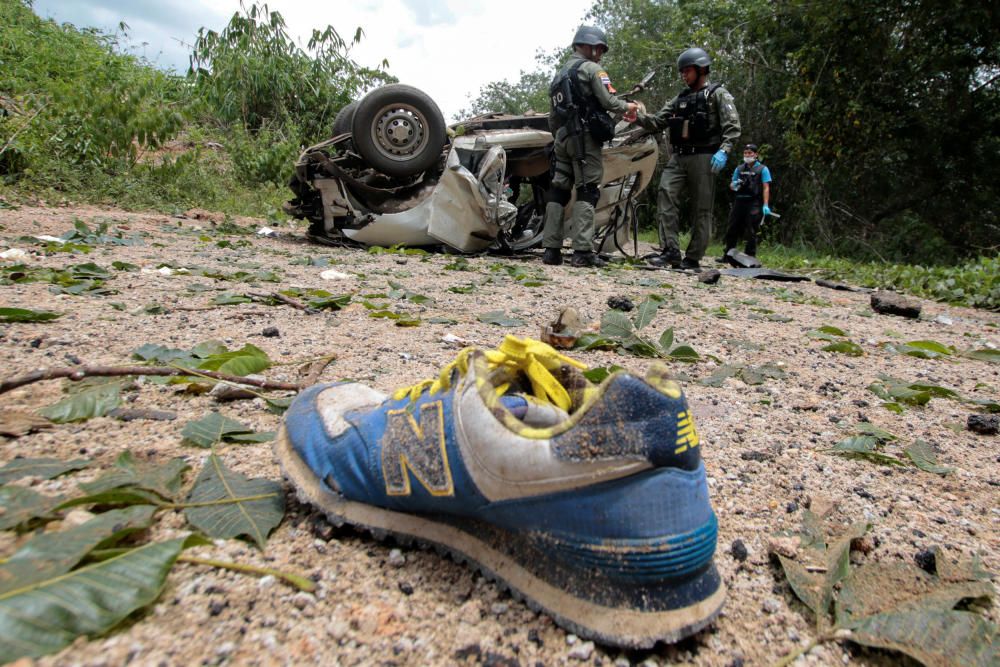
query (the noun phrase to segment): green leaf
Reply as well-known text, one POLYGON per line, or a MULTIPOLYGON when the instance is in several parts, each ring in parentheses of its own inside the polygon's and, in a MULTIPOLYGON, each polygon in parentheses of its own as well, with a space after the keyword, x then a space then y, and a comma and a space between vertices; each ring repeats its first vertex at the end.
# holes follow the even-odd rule
POLYGON ((247 434, 254 433, 252 429, 239 422, 226 417, 216 412, 212 412, 201 419, 188 422, 183 428, 181 433, 186 443, 205 448, 209 447, 227 437, 238 434, 247 434))
POLYGON ((719 367, 709 376, 698 381, 702 386, 717 387, 722 387, 726 379, 735 376, 740 369, 739 366, 724 365, 719 367))
POLYGON ((149 528, 156 508, 150 505, 143 505, 121 510, 114 510, 103 513, 82 524, 60 531, 43 533, 31 539, 0 566, 0 594, 64 574, 74 567, 92 550, 100 545, 108 545, 130 533, 149 528))
POLYGON ((971 350, 960 353, 962 357, 984 361, 991 363, 1000 363, 1000 350, 996 349, 984 348, 983 349, 971 350))
POLYGON ((7 322, 11 323, 16 322, 43 322, 50 321, 62 316, 62 313, 58 313, 50 311, 38 311, 27 309, 4 307, 0 307, 0 322, 7 322))
POLYGON ((246 296, 233 293, 225 292, 214 297, 212 303, 216 305, 235 305, 247 303, 251 303, 252 299, 246 296))
POLYGON ((904 450, 905 455, 912 461, 914 465, 922 470, 935 474, 946 475, 954 472, 954 468, 938 465, 936 455, 933 448, 930 444, 918 439, 904 450))
POLYGON ((767 363, 758 367, 748 366, 744 367, 739 370, 739 378, 749 385, 758 385, 762 384, 768 379, 782 379, 787 376, 783 368, 771 363, 767 363))
POLYGON ((492 324, 503 327, 513 327, 524 326, 525 322, 516 318, 509 317, 502 311, 491 311, 477 316, 478 320, 483 323, 492 324))
POLYGON ((13 459, 0 469, 0 485, 4 485, 11 481, 30 476, 48 480, 69 472, 82 469, 91 464, 92 460, 77 459, 66 461, 48 458, 28 459, 13 459))
POLYGON ((181 487, 183 474, 189 467, 182 457, 175 457, 162 464, 156 464, 138 461, 130 451, 126 451, 118 456, 112 468, 93 481, 79 485, 87 494, 99 494, 118 488, 129 487, 153 492, 166 499, 172 499, 176 497, 181 487))
POLYGON ((848 334, 843 330, 833 326, 829 325, 825 325, 820 327, 819 327, 817 331, 835 336, 846 337, 848 334))
POLYGON ((829 451, 834 454, 851 458, 860 458, 869 460, 876 463, 888 465, 906 465, 904 461, 878 451, 879 440, 875 436, 862 435, 845 439, 838 442, 829 451))
POLYGON ((603 314, 600 327, 600 333, 606 336, 623 340, 635 339, 635 329, 633 323, 622 311, 610 310, 603 314))
POLYGON ((452 286, 447 288, 450 292, 462 294, 467 294, 471 293, 477 289, 477 285, 473 284, 469 284, 464 286, 452 286))
POLYGON ((595 384, 599 384, 612 374, 618 371, 625 370, 621 367, 616 365, 612 365, 607 367, 598 367, 583 371, 583 375, 591 382, 595 384))
POLYGON ((69 396, 53 405, 40 409, 38 413, 56 423, 64 423, 85 420, 105 415, 119 405, 121 383, 116 381, 90 386, 69 396))
POLYGON ((586 350, 603 349, 608 350, 617 348, 621 344, 619 340, 605 337, 593 332, 588 332, 581 335, 576 341, 574 345, 574 349, 586 350))
POLYGON ((268 535, 284 517, 284 496, 280 483, 264 479, 250 479, 225 467, 221 459, 212 453, 207 459, 187 499, 187 503, 205 503, 222 500, 223 504, 186 508, 184 513, 190 523, 212 538, 250 537, 263 550, 268 535), (258 496, 270 496, 253 500, 228 501, 258 496))
POLYGON ((131 487, 122 487, 77 497, 63 502, 56 507, 57 511, 85 505, 121 507, 139 505, 163 505, 165 500, 153 492, 131 487))
POLYGON ((632 338, 623 342, 622 347, 634 354, 641 357, 652 358, 660 357, 661 352, 654 345, 644 340, 637 338, 632 338))
POLYGON ((661 335, 658 342, 663 351, 669 351, 674 341, 674 331, 672 327, 665 329, 661 335))
POLYGON ((875 426, 869 422, 859 422, 855 427, 856 431, 861 434, 871 436, 875 438, 879 441, 886 442, 899 439, 893 434, 875 426))
POLYGON ((865 353, 858 344, 851 341, 840 341, 823 347, 822 350, 825 351, 841 353, 853 356, 861 356, 865 353))
POLYGON ((260 443, 273 441, 276 434, 276 431, 268 431, 264 432, 236 433, 225 434, 224 438, 225 440, 238 443, 260 443))
POLYGON ((0 530, 7 530, 25 523, 33 519, 46 517, 63 501, 62 497, 43 495, 28 488, 16 486, 5 486, 0 488, 0 530))
POLYGON ((657 311, 664 301, 662 297, 655 295, 649 295, 639 304, 634 320, 635 330, 640 330, 647 326, 652 321, 655 316, 657 311))
POLYGON ((680 345, 669 352, 670 357, 679 361, 688 362, 694 362, 700 359, 702 357, 693 348, 687 345, 680 345))
POLYGON ((52 578, 8 591, 0 596, 0 658, 8 662, 21 657, 38 657, 60 650, 80 635, 97 636, 112 628, 133 612, 151 603, 159 596, 167 575, 184 546, 185 538, 178 538, 170 541, 153 543, 136 548, 116 557, 52 578))
POLYGON ((956 664, 965 667, 996 667, 999 652, 996 627, 976 614, 962 611, 945 611, 931 612, 918 610, 872 616, 852 627, 851 640, 868 646, 899 651, 930 667, 949 667, 956 664))
POLYGON ((259 372, 270 367, 271 362, 266 353, 252 344, 247 344, 238 350, 213 354, 204 359, 197 367, 199 369, 208 370, 231 375, 244 376, 259 372))

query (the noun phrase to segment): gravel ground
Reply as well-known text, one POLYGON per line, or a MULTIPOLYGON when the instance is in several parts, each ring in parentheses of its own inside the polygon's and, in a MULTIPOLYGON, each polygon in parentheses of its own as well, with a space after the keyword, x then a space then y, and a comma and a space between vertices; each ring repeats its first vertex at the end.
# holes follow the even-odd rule
MULTIPOLYGON (((826 514, 832 526, 869 520, 868 553, 853 552, 854 561, 912 561, 917 553, 938 544, 954 557, 980 555, 987 570, 1000 572, 1000 453, 997 436, 975 435, 965 428, 969 406, 941 398, 894 415, 866 388, 882 374, 948 387, 970 397, 1000 399, 1000 367, 979 360, 926 360, 893 353, 882 343, 930 339, 965 350, 1000 345, 1000 315, 924 301, 919 321, 871 313, 868 294, 836 291, 808 283, 777 283, 723 276, 718 285, 702 285, 691 275, 668 271, 590 270, 543 266, 537 256, 530 261, 471 256, 465 270, 446 270, 454 256, 381 254, 316 246, 289 228, 272 238, 220 234, 211 214, 182 217, 91 209, 26 207, 0 211, 5 246, 31 250, 27 265, 61 268, 73 263, 127 261, 143 270, 117 273, 106 285, 118 292, 108 296, 53 295, 45 283, 3 285, 0 306, 55 310, 65 315, 49 323, 0 324, 0 352, 4 377, 73 364, 127 365, 134 349, 147 342, 185 349, 208 339, 221 339, 232 349, 252 342, 280 364, 264 373, 271 379, 299 381, 302 362, 336 353, 321 380, 352 378, 386 391, 434 376, 461 346, 443 339, 451 335, 491 349, 508 333, 533 337, 567 305, 597 322, 613 295, 639 301, 651 292, 667 298, 647 331, 675 328, 675 340, 729 364, 780 366, 787 374, 753 386, 733 377, 717 388, 697 383, 718 368, 716 361, 671 365, 687 392, 698 424, 720 529, 716 561, 730 592, 726 607, 714 625, 690 639, 649 652, 627 653, 579 641, 467 568, 433 553, 375 541, 365 534, 332 527, 289 495, 287 516, 262 550, 234 539, 200 550, 202 555, 299 572, 318 582, 316 595, 298 592, 269 576, 261 579, 191 564, 176 565, 159 600, 104 638, 79 641, 39 665, 336 664, 436 665, 665 664, 734 665, 769 664, 810 641, 814 621, 766 553, 769 535, 799 527, 804 507, 826 514), (220 291, 265 293, 298 286, 345 294, 386 293, 392 280, 433 302, 394 301, 393 309, 420 316, 422 325, 402 328, 389 319, 373 319, 358 299, 343 311, 314 313, 258 303, 211 307, 220 291), (832 456, 824 452, 864 419, 901 437, 886 450, 895 455, 916 438, 934 444, 940 463, 956 468, 950 476, 832 456), (96 245, 90 254, 42 254, 19 236, 65 233, 76 219, 143 236, 141 246, 96 245), (155 270, 165 261, 177 267, 276 273, 281 282, 251 284, 155 270), (824 324, 840 328, 865 351, 860 358, 822 351, 824 343, 806 335, 824 324), (476 315, 498 310, 524 323, 507 329, 480 321, 476 315), (521 268, 542 280, 540 286, 524 286, 503 267, 521 268), (448 287, 479 285, 470 293, 449 292, 448 287), (324 279, 320 274, 333 268, 347 277, 324 279)), ((66 493, 108 468, 125 449, 152 461, 184 455, 196 470, 208 452, 181 444, 181 426, 215 409, 258 430, 274 430, 280 421, 258 399, 225 403, 147 381, 126 395, 131 407, 172 411, 175 421, 93 419, 7 440, 1 457, 93 458, 93 467, 52 481, 22 481, 45 493, 66 493)), ((833 642, 814 649, 795 664, 898 665, 897 656, 833 642)), ((250 477, 280 478, 279 469, 267 444, 226 445, 220 452, 227 465, 250 477)), ((49 380, 4 394, 2 407, 30 412, 59 400, 62 384, 49 380)), ((618 364, 642 373, 651 361, 606 351, 573 354, 593 367, 618 364)), ((153 539, 184 534, 184 521, 175 512, 158 523, 153 539)), ((0 546, 4 557, 18 545, 8 533, 0 546)), ((995 624, 1000 618, 996 602, 987 614, 995 624)), ((263 221, 235 220, 256 230, 263 221)))

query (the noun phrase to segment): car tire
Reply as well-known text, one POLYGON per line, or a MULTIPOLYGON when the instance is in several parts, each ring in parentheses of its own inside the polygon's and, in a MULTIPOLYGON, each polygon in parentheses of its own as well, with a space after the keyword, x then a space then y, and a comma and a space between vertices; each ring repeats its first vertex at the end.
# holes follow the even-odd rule
POLYGON ((428 95, 416 88, 402 84, 390 84, 373 90, 357 103, 351 125, 355 149, 371 167, 389 176, 406 177, 425 171, 436 164, 447 139, 445 122, 439 107, 428 95))
POLYGON ((333 136, 338 136, 343 134, 352 132, 352 124, 355 112, 358 105, 358 101, 352 101, 339 110, 333 122, 333 136))
POLYGON ((544 210, 539 210, 534 201, 530 201, 518 206, 517 222, 516 228, 520 230, 519 238, 509 240, 510 249, 515 252, 522 252, 540 246, 542 242, 544 233, 544 210))

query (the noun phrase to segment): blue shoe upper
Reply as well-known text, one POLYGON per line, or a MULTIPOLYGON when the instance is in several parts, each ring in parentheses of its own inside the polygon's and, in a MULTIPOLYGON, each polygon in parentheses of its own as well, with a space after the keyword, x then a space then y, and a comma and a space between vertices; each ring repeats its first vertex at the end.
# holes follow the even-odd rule
MULTIPOLYGON (((580 566, 605 562, 636 580, 682 574, 704 566, 711 558, 716 542, 716 521, 710 506, 698 439, 682 396, 671 397, 633 376, 617 373, 573 426, 549 438, 556 457, 570 461, 639 460, 653 464, 639 473, 567 490, 492 502, 477 487, 462 458, 455 427, 456 387, 431 394, 425 390, 414 403, 409 397, 387 400, 375 408, 348 411, 343 415, 350 427, 331 437, 316 404, 318 396, 333 385, 314 386, 298 395, 285 416, 286 432, 295 450, 319 479, 347 499, 398 511, 481 520, 508 530, 538 534, 567 560, 580 566)), ((480 443, 487 447, 504 447, 504 442, 480 443)))

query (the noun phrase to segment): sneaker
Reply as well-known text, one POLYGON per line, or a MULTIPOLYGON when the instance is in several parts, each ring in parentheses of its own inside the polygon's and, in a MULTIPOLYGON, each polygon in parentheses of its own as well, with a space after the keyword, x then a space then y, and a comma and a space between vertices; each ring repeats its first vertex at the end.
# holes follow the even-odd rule
POLYGON ((606 266, 606 261, 592 251, 574 251, 570 262, 572 267, 591 267, 600 268, 606 266))
POLYGON ((595 386, 581 373, 587 367, 539 341, 508 336, 498 350, 464 349, 437 377, 386 395, 355 382, 320 385, 304 390, 290 406, 274 446, 283 469, 303 500, 319 507, 335 525, 352 524, 376 536, 435 546, 470 564, 570 631, 605 644, 642 649, 691 635, 712 621, 722 607, 725 590, 713 562, 718 525, 710 504, 699 438, 680 387, 667 378, 666 367, 655 364, 644 379, 619 370, 595 386))
POLYGON ((559 248, 545 248, 542 259, 544 265, 561 265, 563 262, 562 254, 559 248))
POLYGON ((677 248, 669 247, 663 250, 659 255, 647 261, 649 264, 659 267, 666 267, 679 268, 682 260, 680 252, 677 248))

